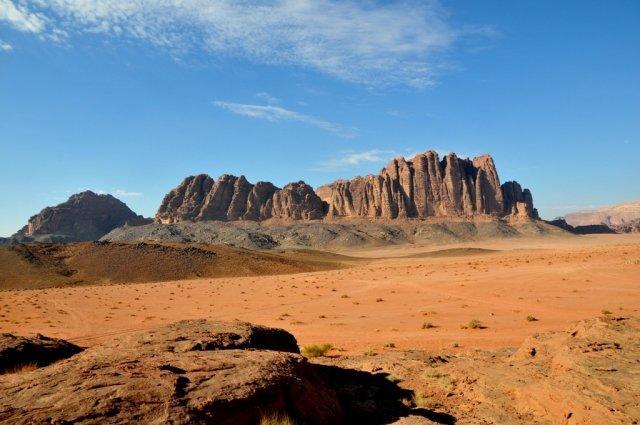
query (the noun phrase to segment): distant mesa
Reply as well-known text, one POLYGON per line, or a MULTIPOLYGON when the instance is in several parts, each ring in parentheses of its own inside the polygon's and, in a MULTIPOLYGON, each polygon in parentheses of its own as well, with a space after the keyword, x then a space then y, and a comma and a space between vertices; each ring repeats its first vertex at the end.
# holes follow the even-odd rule
POLYGON ((569 225, 574 226, 605 225, 615 230, 624 231, 633 231, 635 228, 637 232, 640 227, 640 200, 637 201, 610 206, 592 210, 582 211, 567 214, 564 218, 569 225))
POLYGON ((7 242, 37 242, 52 243, 86 241, 96 240, 112 230, 125 224, 132 225, 146 224, 152 221, 136 214, 121 201, 110 195, 97 194, 91 191, 85 191, 73 195, 65 202, 52 207, 47 207, 29 219, 27 224, 10 238, 4 240, 7 242))
POLYGON ((348 218, 396 219, 408 218, 488 216, 515 219, 538 219, 530 190, 522 188, 517 182, 500 183, 493 159, 488 154, 472 159, 461 159, 452 153, 440 160, 436 152, 428 151, 409 160, 394 158, 379 174, 338 181, 314 190, 304 182, 290 183, 281 189, 268 182, 249 183, 244 176, 223 175, 216 180, 205 174, 187 177, 181 184, 166 195, 155 217, 155 222, 165 224, 192 221, 220 220, 225 221, 248 220, 260 221, 269 219, 306 220, 348 218))

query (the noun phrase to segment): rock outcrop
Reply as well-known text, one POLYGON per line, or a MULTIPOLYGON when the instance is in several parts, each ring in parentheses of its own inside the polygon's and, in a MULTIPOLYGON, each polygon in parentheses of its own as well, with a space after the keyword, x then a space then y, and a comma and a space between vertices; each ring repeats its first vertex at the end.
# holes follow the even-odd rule
POLYGON ((0 335, 0 374, 13 371, 26 367, 40 367, 48 365, 56 361, 67 358, 82 351, 80 347, 66 341, 59 339, 47 337, 39 334, 34 337, 29 337, 17 336, 6 333, 0 335))
POLYGON ((166 195, 156 216, 156 222, 165 224, 189 221, 221 220, 225 221, 278 219, 307 220, 347 217, 395 219, 401 218, 454 217, 488 216, 526 219, 538 218, 530 191, 513 181, 501 185, 493 159, 488 154, 472 159, 461 159, 450 153, 441 161, 435 151, 428 151, 409 160, 402 158, 393 159, 378 175, 369 175, 348 180, 339 180, 331 184, 319 187, 316 191, 302 181, 289 184, 280 190, 270 183, 260 182, 254 185, 241 176, 222 175, 217 181, 204 174, 189 177, 166 195))
POLYGON ((71 242, 96 240, 118 227, 125 225, 137 225, 146 224, 151 221, 136 214, 125 204, 111 195, 100 195, 90 191, 85 191, 71 196, 67 201, 56 206, 44 208, 40 213, 31 217, 26 225, 11 237, 10 242, 71 242))
POLYGON ((518 183, 508 182, 501 186, 493 160, 488 154, 472 159, 460 159, 454 154, 448 154, 441 162, 436 152, 428 151, 408 161, 403 158, 395 158, 377 175, 370 175, 349 180, 341 180, 329 185, 318 188, 318 194, 328 205, 328 217, 405 218, 447 217, 485 215, 500 217, 505 216, 532 218, 536 217, 531 194, 527 189, 523 191, 518 183))
POLYGON ((318 219, 323 217, 323 203, 310 186, 303 182, 291 183, 281 189, 268 182, 249 183, 244 176, 221 175, 216 181, 206 174, 187 177, 181 184, 166 195, 156 215, 156 222, 168 224, 184 221, 195 221, 218 220, 226 221, 245 220, 263 220, 271 218, 302 220, 318 219))
POLYGON ((136 335, 121 338, 101 346, 90 348, 71 358, 31 372, 14 375, 10 379, 0 380, 0 422, 22 424, 45 423, 169 423, 179 424, 204 423, 249 425, 259 423, 261 416, 272 412, 285 413, 305 423, 318 425, 343 422, 341 408, 334 391, 314 371, 299 354, 295 339, 285 331, 238 323, 207 322, 202 320, 180 322, 136 335))

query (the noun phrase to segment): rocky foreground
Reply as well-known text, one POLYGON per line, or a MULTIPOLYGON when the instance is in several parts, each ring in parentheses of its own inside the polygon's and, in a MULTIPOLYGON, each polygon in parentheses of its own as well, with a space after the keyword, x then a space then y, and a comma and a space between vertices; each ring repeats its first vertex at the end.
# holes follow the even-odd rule
MULTIPOLYGON (((524 342, 520 349, 435 355, 420 351, 389 350, 377 355, 327 357, 310 361, 299 355, 295 338, 285 331, 237 322, 184 321, 120 339, 73 354, 68 351, 68 343, 58 341, 68 359, 34 370, 16 365, 16 337, 4 334, 0 339, 0 359, 6 364, 13 361, 11 372, 0 377, 0 421, 11 423, 188 423, 255 424, 268 417, 290 418, 294 423, 319 424, 362 423, 373 424, 484 423, 488 424, 551 423, 609 423, 636 424, 640 415, 640 319, 608 315, 579 322, 566 331, 537 335, 524 342)), ((46 357, 50 361, 53 352, 50 340, 46 357)), ((49 363, 30 358, 38 367, 49 363)), ((22 349, 26 350, 25 339, 19 339, 22 349)), ((31 341, 34 346, 43 344, 36 338, 31 341)))

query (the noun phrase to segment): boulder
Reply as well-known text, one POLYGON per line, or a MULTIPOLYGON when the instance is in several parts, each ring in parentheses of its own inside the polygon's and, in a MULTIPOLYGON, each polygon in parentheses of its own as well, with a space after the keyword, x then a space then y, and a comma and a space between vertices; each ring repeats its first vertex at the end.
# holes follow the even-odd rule
POLYGON ((80 347, 66 341, 59 339, 47 337, 39 334, 34 337, 29 337, 17 336, 8 333, 0 334, 0 374, 9 372, 26 367, 33 367, 33 368, 45 366, 62 359, 68 358, 82 351, 80 347))
POLYGON ((118 339, 105 345, 90 348, 72 358, 32 372, 0 376, 0 422, 19 424, 46 423, 169 423, 180 424, 205 423, 249 425, 258 423, 263 416, 273 413, 284 414, 301 423, 314 424, 345 423, 342 409, 335 391, 298 352, 295 339, 285 331, 260 327, 244 323, 227 323, 200 321, 183 321, 162 328, 118 339))

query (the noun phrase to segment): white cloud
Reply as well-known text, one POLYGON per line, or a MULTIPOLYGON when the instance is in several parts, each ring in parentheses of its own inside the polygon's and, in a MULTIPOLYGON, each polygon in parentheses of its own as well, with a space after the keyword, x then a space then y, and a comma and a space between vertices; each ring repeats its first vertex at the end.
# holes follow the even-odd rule
POLYGON ((4 51, 7 52, 13 50, 13 49, 12 45, 1 40, 0 41, 0 51, 4 51))
POLYGON ((142 196, 142 193, 140 192, 134 192, 121 189, 116 189, 115 191, 115 195, 121 197, 135 197, 142 196))
POLYGON ((288 121, 295 121, 310 125, 346 138, 352 138, 356 136, 356 129, 345 127, 344 126, 307 115, 278 106, 270 105, 262 105, 244 104, 222 101, 215 101, 214 105, 232 112, 236 114, 254 118, 263 119, 271 122, 288 121))
POLYGON ((321 171, 326 171, 335 170, 357 166, 363 163, 382 163, 386 162, 391 158, 396 155, 396 152, 392 150, 388 150, 372 149, 373 150, 361 151, 362 152, 347 151, 343 152, 342 156, 336 158, 332 158, 322 162, 314 169, 321 171))
POLYGON ((38 33, 42 32, 45 27, 45 22, 43 16, 37 13, 31 13, 26 6, 17 5, 11 0, 0 0, 0 22, 4 21, 17 30, 25 32, 38 33))
POLYGON ((263 64, 292 65, 317 71, 342 80, 376 86, 393 84, 420 87, 432 85, 436 74, 445 64, 440 54, 462 37, 488 34, 487 29, 452 28, 447 19, 447 14, 436 0, 402 0, 395 2, 344 0, 137 0, 0 0, 1 19, 24 31, 47 32, 49 38, 62 39, 68 34, 100 33, 109 36, 142 40, 170 50, 175 55, 195 51, 210 53, 214 58, 235 57, 263 64))

